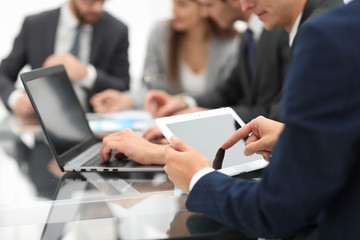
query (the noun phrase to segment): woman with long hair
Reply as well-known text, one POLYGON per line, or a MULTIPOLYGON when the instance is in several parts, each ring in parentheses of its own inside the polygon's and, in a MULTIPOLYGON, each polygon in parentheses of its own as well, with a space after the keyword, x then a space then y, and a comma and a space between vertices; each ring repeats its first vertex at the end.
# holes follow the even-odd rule
POLYGON ((237 60, 238 48, 240 44, 238 34, 235 29, 221 29, 210 19, 201 16, 201 10, 196 0, 173 0, 173 19, 158 23, 152 31, 149 38, 144 67, 143 78, 139 87, 132 90, 130 95, 118 92, 114 90, 107 90, 95 97, 98 102, 107 102, 106 107, 97 107, 93 104, 95 112, 105 112, 118 111, 125 108, 136 107, 142 107, 147 91, 151 89, 163 90, 170 94, 186 93, 188 95, 196 97, 212 90, 226 79, 235 65, 237 60))

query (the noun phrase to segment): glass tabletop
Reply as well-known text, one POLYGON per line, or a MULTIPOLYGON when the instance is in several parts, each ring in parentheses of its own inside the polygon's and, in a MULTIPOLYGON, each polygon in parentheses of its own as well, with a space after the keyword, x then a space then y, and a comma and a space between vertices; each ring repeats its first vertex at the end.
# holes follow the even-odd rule
POLYGON ((10 117, 0 122, 0 239, 127 239, 149 239, 188 238, 211 239, 218 237, 222 239, 247 239, 243 235, 200 214, 189 212, 185 206, 187 195, 175 187, 164 172, 138 172, 116 173, 93 172, 65 173, 60 171, 39 129, 35 126, 22 130, 17 129, 17 123, 14 118, 10 117))

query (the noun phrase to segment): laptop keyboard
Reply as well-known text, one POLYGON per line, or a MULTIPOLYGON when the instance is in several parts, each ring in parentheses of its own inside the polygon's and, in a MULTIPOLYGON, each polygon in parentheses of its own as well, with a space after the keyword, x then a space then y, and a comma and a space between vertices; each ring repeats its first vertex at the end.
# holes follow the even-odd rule
POLYGON ((130 161, 126 159, 122 159, 118 160, 114 158, 111 158, 110 160, 103 164, 101 162, 100 155, 96 154, 98 155, 96 155, 88 161, 82 165, 81 166, 99 167, 122 167, 126 165, 126 164, 130 161))

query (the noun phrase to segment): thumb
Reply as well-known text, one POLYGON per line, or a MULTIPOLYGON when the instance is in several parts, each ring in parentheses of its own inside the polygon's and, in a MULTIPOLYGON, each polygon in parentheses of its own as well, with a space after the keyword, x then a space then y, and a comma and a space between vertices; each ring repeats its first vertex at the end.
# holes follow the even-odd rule
POLYGON ((177 137, 176 136, 172 136, 170 139, 172 145, 176 150, 181 152, 185 151, 190 147, 187 144, 177 137))
POLYGON ((257 152, 264 151, 268 151, 268 147, 266 143, 265 139, 258 139, 260 140, 256 141, 250 143, 246 145, 245 151, 245 155, 249 156, 257 152))

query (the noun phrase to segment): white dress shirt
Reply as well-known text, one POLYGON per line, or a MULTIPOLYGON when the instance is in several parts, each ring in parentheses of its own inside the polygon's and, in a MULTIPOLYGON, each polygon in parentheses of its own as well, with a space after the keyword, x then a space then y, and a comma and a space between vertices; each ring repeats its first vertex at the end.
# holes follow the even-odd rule
POLYGON ((301 13, 296 20, 289 34, 289 43, 290 47, 292 46, 293 42, 298 31, 298 30, 300 23, 301 18, 303 14, 304 13, 301 13))
POLYGON ((263 32, 264 27, 263 22, 259 19, 257 15, 253 14, 252 14, 248 22, 247 27, 248 28, 252 31, 254 40, 256 43, 260 40, 262 32, 263 32))

